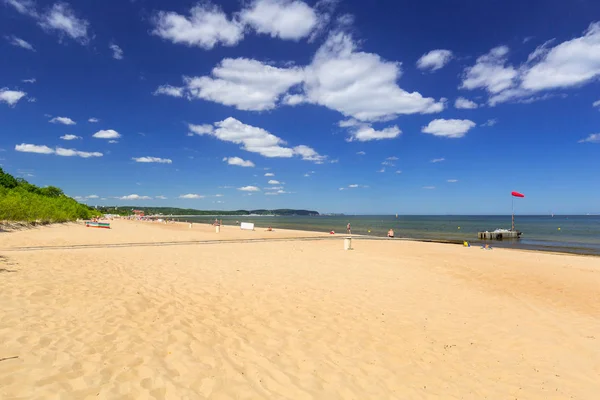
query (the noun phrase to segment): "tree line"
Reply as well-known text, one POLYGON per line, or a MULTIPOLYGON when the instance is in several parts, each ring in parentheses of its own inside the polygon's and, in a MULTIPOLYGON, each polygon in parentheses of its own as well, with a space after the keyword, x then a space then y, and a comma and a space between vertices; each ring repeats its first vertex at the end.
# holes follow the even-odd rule
POLYGON ((289 216, 293 215, 306 216, 316 216, 320 214, 316 211, 289 209, 280 209, 268 210, 264 209, 252 210, 234 210, 230 211, 216 210, 208 210, 186 209, 170 207, 157 207, 129 206, 125 207, 121 206, 114 206, 108 207, 98 206, 96 209, 104 214, 113 214, 125 216, 133 214, 133 210, 138 210, 142 211, 147 215, 165 215, 216 216, 232 216, 263 215, 272 215, 289 216))
POLYGON ((10 221, 31 222, 50 223, 72 221, 78 219, 88 219, 100 214, 97 211, 65 195, 61 189, 55 186, 39 187, 28 182, 22 178, 16 178, 0 169, 0 221, 10 221))

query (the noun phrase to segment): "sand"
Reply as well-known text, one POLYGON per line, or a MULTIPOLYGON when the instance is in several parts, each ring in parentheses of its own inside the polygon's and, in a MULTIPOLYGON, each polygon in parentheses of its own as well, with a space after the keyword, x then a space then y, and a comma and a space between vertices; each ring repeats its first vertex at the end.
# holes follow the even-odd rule
POLYGON ((353 240, 354 251, 343 251, 343 237, 281 230, 246 232, 228 226, 218 235, 207 225, 169 225, 116 221, 110 231, 73 224, 0 234, 0 399, 391 399, 597 399, 600 392, 600 258, 498 249, 489 251, 452 245, 388 240, 353 240))

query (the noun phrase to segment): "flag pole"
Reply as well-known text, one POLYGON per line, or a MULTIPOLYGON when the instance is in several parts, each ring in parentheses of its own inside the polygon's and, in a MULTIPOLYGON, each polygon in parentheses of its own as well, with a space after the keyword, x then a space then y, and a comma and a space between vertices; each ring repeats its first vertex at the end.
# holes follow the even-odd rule
POLYGON ((511 195, 512 201, 512 229, 510 230, 514 231, 515 230, 514 217, 514 196, 511 195))

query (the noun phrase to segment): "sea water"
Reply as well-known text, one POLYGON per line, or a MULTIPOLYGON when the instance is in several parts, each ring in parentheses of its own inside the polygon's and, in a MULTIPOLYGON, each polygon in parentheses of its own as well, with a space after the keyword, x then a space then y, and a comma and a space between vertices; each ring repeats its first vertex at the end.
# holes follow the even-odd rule
MULTIPOLYGON (((410 216, 380 215, 363 215, 357 216, 346 215, 339 216, 229 216, 218 217, 226 225, 234 225, 238 222, 252 222, 257 227, 266 227, 324 232, 346 233, 346 224, 351 224, 353 234, 368 235, 385 237, 389 229, 394 229, 396 238, 407 238, 421 240, 459 242, 468 241, 475 245, 482 244, 477 239, 477 231, 492 231, 499 228, 511 229, 511 216, 410 216)), ((600 216, 515 216, 515 228, 523 233, 522 238, 518 240, 489 242, 492 246, 600 255, 600 216)), ((202 216, 179 218, 183 220, 204 223, 213 223, 215 217, 202 216)))

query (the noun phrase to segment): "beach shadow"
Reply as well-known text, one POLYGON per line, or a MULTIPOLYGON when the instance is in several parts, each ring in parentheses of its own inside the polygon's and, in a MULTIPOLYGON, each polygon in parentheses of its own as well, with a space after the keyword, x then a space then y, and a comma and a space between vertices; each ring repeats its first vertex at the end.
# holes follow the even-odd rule
MULTIPOLYGON (((0 256, 0 264, 9 265, 16 265, 14 264, 9 262, 7 257, 3 256, 0 256)), ((13 270, 5 268, 0 268, 0 273, 4 273, 4 272, 8 273, 13 272, 17 272, 17 270, 13 270)))

